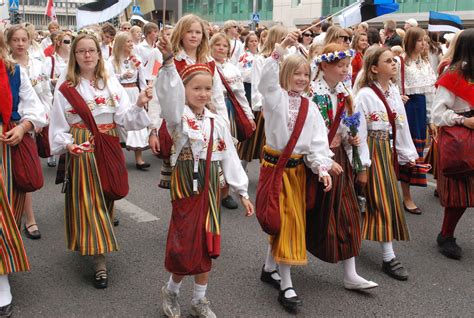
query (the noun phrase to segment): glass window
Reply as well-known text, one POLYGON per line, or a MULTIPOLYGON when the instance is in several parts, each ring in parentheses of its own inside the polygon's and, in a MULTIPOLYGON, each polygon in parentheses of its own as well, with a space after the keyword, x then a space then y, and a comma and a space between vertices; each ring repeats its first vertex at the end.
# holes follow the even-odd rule
POLYGON ((208 15, 208 5, 207 3, 203 3, 202 6, 202 14, 204 15, 208 15))
POLYGON ((222 14, 220 15, 224 14, 224 7, 223 3, 217 3, 216 10, 217 14, 222 14))
POLYGON ((209 9, 209 15, 213 15, 214 13, 214 0, 209 0, 209 4, 208 7, 209 5, 208 11, 209 9))
POLYGON ((236 1, 232 2, 231 13, 233 14, 237 14, 239 12, 238 3, 239 2, 234 2, 236 1))
POLYGON ((340 4, 339 0, 332 0, 332 7, 339 7, 340 5, 340 4))

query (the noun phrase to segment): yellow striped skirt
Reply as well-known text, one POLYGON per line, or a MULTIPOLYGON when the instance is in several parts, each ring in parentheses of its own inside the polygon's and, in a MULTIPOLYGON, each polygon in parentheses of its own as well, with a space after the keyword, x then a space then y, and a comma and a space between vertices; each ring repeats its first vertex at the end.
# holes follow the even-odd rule
MULTIPOLYGON (((277 263, 292 265, 303 265, 307 264, 306 242, 305 236, 306 236, 306 174, 304 163, 302 162, 294 167, 284 169, 281 192, 279 197, 281 226, 280 233, 275 236, 270 236, 270 243, 272 246, 272 255, 277 263)), ((264 154, 274 157, 279 157, 281 152, 272 149, 266 145, 264 147, 264 154)), ((276 165, 264 159, 261 164, 266 167, 272 167, 276 165)), ((291 159, 301 160, 304 155, 292 155, 291 159)))

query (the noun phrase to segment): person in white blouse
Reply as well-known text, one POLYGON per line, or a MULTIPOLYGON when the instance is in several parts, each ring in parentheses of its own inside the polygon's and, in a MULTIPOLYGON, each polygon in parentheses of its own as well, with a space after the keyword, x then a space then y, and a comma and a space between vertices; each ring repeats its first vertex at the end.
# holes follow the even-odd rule
MULTIPOLYGON (((106 67, 110 75, 114 75, 127 92, 130 101, 134 102, 138 99, 139 92, 147 87, 143 64, 138 56, 132 54, 133 50, 133 42, 129 32, 119 32, 115 38, 113 49, 113 54, 106 63, 106 67)), ((148 130, 146 127, 137 131, 126 131, 120 128, 120 133, 123 134, 121 139, 125 144, 127 150, 134 151, 136 167, 139 170, 147 170, 151 165, 143 160, 142 151, 149 149, 148 140, 148 130)))
POLYGON ((244 46, 244 52, 239 58, 238 67, 242 75, 242 79, 244 84, 245 94, 250 106, 251 104, 251 76, 253 64, 255 57, 258 53, 258 36, 254 32, 250 32, 245 41, 244 46))
MULTIPOLYGON (((393 240, 408 241, 410 237, 404 214, 402 201, 397 181, 397 171, 399 165, 411 167, 415 165, 418 155, 410 134, 404 106, 397 86, 391 80, 397 75, 397 66, 392 52, 388 48, 374 47, 368 49, 364 57, 365 61, 360 80, 358 81, 359 89, 355 100, 356 110, 362 113, 359 130, 361 139, 367 139, 370 155, 371 165, 367 173, 367 184, 366 188, 367 204, 362 231, 362 239, 380 242, 382 250, 382 270, 391 277, 400 280, 408 280, 408 271, 395 256, 392 243, 393 240), (390 140, 390 132, 395 132, 394 150, 392 151, 390 140), (387 102, 387 107, 376 92, 380 90, 380 94, 387 102), (391 122, 392 120, 396 127, 392 127, 391 122)), ((364 182, 360 178, 358 182, 364 182)))
POLYGON ((129 33, 130 32, 132 36, 132 40, 133 40, 135 46, 138 46, 142 40, 142 30, 140 26, 135 25, 130 29, 129 33))
MULTIPOLYGON (((49 116, 52 104, 52 94, 51 94, 49 77, 43 73, 42 66, 42 61, 37 57, 29 56, 28 51, 31 42, 30 35, 25 27, 21 25, 17 25, 10 27, 7 33, 7 41, 11 50, 11 54, 13 58, 27 74, 33 88, 38 97, 41 102, 33 106, 40 108, 45 108, 49 116)), ((26 219, 24 230, 26 236, 31 239, 40 239, 41 235, 34 215, 32 199, 32 193, 26 193, 24 212, 26 219)))
MULTIPOLYGON (((316 105, 309 100, 309 108, 305 122, 289 161, 284 169, 280 198, 280 214, 281 226, 278 234, 270 237, 266 260, 261 273, 261 280, 271 285, 279 288, 278 300, 286 310, 295 310, 302 304, 294 289, 291 278, 291 265, 307 265, 306 241, 305 237, 306 233, 306 174, 305 165, 310 169, 312 173, 317 174, 320 182, 324 184, 324 191, 329 191, 332 186, 331 178, 328 172, 333 165, 332 152, 330 151, 323 119, 316 105)), ((265 119, 266 144, 263 151, 262 167, 273 167, 287 145, 294 128, 304 98, 302 94, 309 91, 310 77, 310 66, 306 59, 298 55, 290 55, 282 62, 287 48, 297 43, 300 32, 296 31, 287 35, 283 41, 264 62, 258 89, 263 97, 262 109, 265 119)))
MULTIPOLYGON (((176 267, 183 268, 169 251, 168 247, 173 246, 181 236, 189 237, 190 241, 180 241, 179 245, 184 244, 182 251, 202 254, 198 264, 188 264, 193 268, 194 282, 193 298, 191 302, 191 315, 203 317, 215 317, 205 296, 211 264, 211 257, 216 258, 220 253, 220 245, 219 168, 221 168, 226 181, 239 196, 248 216, 253 215, 253 206, 248 197, 248 178, 241 166, 227 122, 208 108, 213 94, 213 76, 208 64, 190 64, 184 67, 179 75, 173 59, 173 50, 167 38, 163 35, 160 39, 159 47, 165 58, 165 63, 155 82, 155 89, 162 108, 162 116, 167 124, 167 128, 173 139, 173 149, 171 159, 173 170, 171 178, 171 197, 172 201, 193 196, 203 191, 204 170, 210 140, 213 140, 209 178, 209 200, 208 211, 198 211, 206 214, 206 222, 192 222, 185 220, 193 217, 187 214, 181 222, 169 228, 165 266, 171 273, 168 283, 162 287, 162 307, 166 317, 180 317, 180 306, 178 302, 179 291, 184 275, 176 271, 176 267), (207 239, 203 246, 197 246, 192 243, 198 240, 203 230, 198 227, 205 227, 207 239), (188 233, 197 233, 197 237, 192 234, 190 238, 188 233), (213 136, 210 135, 213 122, 213 136), (193 246, 200 250, 193 250, 193 246)), ((175 218, 183 219, 180 210, 172 208, 172 223, 175 218)))
POLYGON ((230 56, 229 60, 233 65, 237 66, 239 58, 244 52, 244 46, 240 39, 239 30, 239 26, 236 20, 229 20, 224 23, 222 30, 229 38, 231 43, 230 50, 230 56))
POLYGON ((162 61, 162 57, 161 53, 155 46, 158 38, 159 30, 158 26, 154 22, 149 22, 144 26, 143 31, 145 37, 142 42, 135 47, 135 52, 140 58, 145 68, 149 65, 150 61, 156 61, 154 60, 162 61))
POLYGON ((43 73, 49 76, 51 83, 52 91, 53 91, 60 76, 65 72, 68 62, 70 53, 70 49, 73 37, 71 33, 65 32, 58 35, 54 54, 47 58, 43 66, 43 73))
POLYGON ((12 298, 8 276, 13 273, 30 270, 30 266, 23 243, 17 217, 22 215, 23 211, 17 211, 24 205, 25 193, 19 190, 11 181, 13 177, 11 148, 21 142, 27 133, 31 133, 47 125, 47 113, 32 87, 25 70, 16 65, 8 56, 8 49, 5 42, 3 32, 0 32, 0 144, 0 217, 2 221, 2 229, 0 237, 0 244, 2 248, 0 255, 0 316, 10 317, 13 311, 12 298), (9 126, 13 123, 13 128, 4 128, 9 126))
POLYGON ((112 24, 107 22, 108 23, 103 24, 101 28, 101 34, 100 32, 101 39, 101 43, 100 47, 102 54, 102 59, 107 60, 112 54, 112 47, 113 43, 116 33, 117 32, 115 28, 112 24))
MULTIPOLYGON (((53 154, 67 153, 66 164, 66 176, 70 183, 66 182, 65 197, 66 234, 68 249, 79 252, 83 256, 89 255, 94 256, 95 275, 93 279, 95 288, 106 288, 108 276, 105 257, 105 253, 117 251, 118 246, 111 220, 113 219, 113 201, 104 197, 98 173, 94 152, 90 152, 91 133, 74 108, 58 88, 55 92, 49 132, 50 145, 53 154), (84 188, 88 189, 87 193, 82 192, 84 188)), ((144 107, 151 97, 151 87, 143 90, 135 101, 130 100, 126 91, 114 76, 109 76, 105 69, 98 39, 92 34, 82 33, 72 42, 71 57, 68 63, 68 71, 65 79, 70 86, 77 90, 88 106, 100 131, 114 136, 118 135, 116 125, 121 126, 128 130, 139 130, 148 126, 149 119, 144 107)), ((59 88, 63 83, 57 82, 59 88)))
MULTIPOLYGON (((48 30, 50 35, 60 30, 60 26, 57 21, 51 21, 48 25, 48 30)), ((49 46, 52 44, 52 40, 51 40, 50 36, 48 36, 44 38, 41 43, 41 47, 43 51, 49 46)))

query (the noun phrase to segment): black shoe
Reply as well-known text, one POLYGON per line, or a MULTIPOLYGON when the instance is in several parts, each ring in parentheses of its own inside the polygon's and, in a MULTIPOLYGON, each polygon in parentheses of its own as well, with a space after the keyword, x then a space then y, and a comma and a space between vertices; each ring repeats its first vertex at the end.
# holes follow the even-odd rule
POLYGON ((268 272, 264 270, 264 265, 262 268, 260 279, 261 281, 269 284, 274 287, 278 289, 280 289, 280 280, 276 280, 271 276, 275 273, 279 274, 277 270, 271 271, 273 272, 268 272))
POLYGON ((37 224, 32 224, 28 226, 27 227, 25 223, 24 228, 24 232, 25 234, 29 239, 36 240, 41 238, 41 234, 39 230, 35 230, 31 232, 30 233, 29 228, 37 224))
POLYGON ((394 257, 391 261, 387 262, 384 261, 382 266, 382 270, 391 277, 401 281, 404 281, 408 279, 408 273, 407 271, 399 261, 395 258, 394 257))
POLYGON ((95 288, 99 289, 103 289, 107 288, 108 282, 107 270, 98 270, 95 274, 94 280, 94 284, 95 288))
POLYGON ((405 211, 409 212, 409 213, 418 215, 422 214, 422 212, 420 208, 418 207, 416 207, 412 209, 407 208, 404 202, 403 201, 403 206, 405 211))
POLYGON ((141 164, 136 163, 136 168, 139 170, 147 170, 151 165, 148 163, 145 162, 141 164))
POLYGON ((433 194, 435 197, 439 197, 439 193, 438 193, 437 189, 435 189, 433 194))
POLYGON ((11 303, 2 307, 0 307, 0 317, 10 317, 12 315, 13 311, 13 306, 11 303))
POLYGON ((233 196, 228 195, 228 196, 222 199, 222 201, 221 201, 223 206, 228 209, 236 209, 238 208, 238 204, 234 200, 232 197, 233 196))
POLYGON ((47 166, 50 167, 56 167, 57 164, 56 161, 50 161, 52 162, 47 162, 47 166))
POLYGON ((114 216, 113 222, 113 226, 115 227, 119 226, 120 222, 119 218, 115 217, 114 216))
POLYGON ((302 305, 302 301, 301 300, 298 296, 294 296, 289 298, 285 297, 285 295, 286 291, 295 289, 292 287, 290 287, 279 291, 278 300, 283 307, 287 310, 290 311, 296 311, 297 307, 302 305))
POLYGON ((456 244, 456 239, 453 237, 444 237, 439 233, 437 238, 437 242, 439 247, 439 251, 444 255, 449 258, 459 260, 462 256, 462 250, 460 246, 456 244))

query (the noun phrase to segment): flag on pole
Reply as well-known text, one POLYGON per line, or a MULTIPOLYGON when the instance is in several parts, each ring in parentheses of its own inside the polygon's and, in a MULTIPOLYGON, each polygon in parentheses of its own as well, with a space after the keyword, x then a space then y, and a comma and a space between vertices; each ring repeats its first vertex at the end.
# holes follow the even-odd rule
POLYGON ((77 24, 77 28, 79 29, 85 26, 102 22, 106 21, 120 14, 131 4, 131 0, 99 0, 78 7, 76 16, 77 24))
POLYGON ((54 7, 53 0, 48 0, 47 3, 45 14, 47 16, 49 16, 52 21, 57 21, 57 18, 54 7))
POLYGON ((394 0, 364 0, 362 1, 356 2, 356 4, 347 8, 347 10, 343 10, 339 16, 339 22, 342 27, 349 27, 365 21, 367 21, 380 16, 394 12, 399 11, 399 4, 394 0))
POLYGON ((463 29, 463 25, 462 21, 459 16, 433 11, 429 11, 429 18, 428 31, 433 32, 457 32, 463 29))

